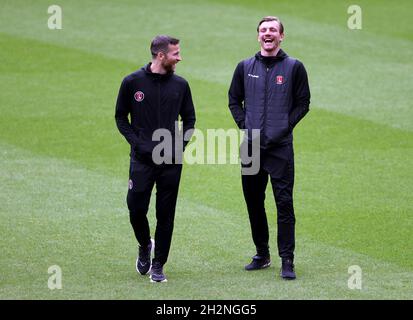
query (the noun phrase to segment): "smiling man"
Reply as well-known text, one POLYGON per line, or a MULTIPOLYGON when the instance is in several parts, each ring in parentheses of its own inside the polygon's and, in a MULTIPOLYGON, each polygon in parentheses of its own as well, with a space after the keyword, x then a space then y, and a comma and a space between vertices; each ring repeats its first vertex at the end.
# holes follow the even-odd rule
POLYGON ((284 37, 284 26, 277 17, 267 16, 260 21, 257 28, 260 51, 254 56, 239 63, 235 70, 229 92, 229 107, 233 117, 240 129, 247 129, 248 144, 252 144, 250 133, 254 128, 260 130, 260 171, 254 175, 242 175, 242 186, 250 221, 252 236, 256 249, 256 255, 252 258, 252 262, 244 267, 247 271, 257 270, 269 267, 271 263, 269 247, 269 233, 266 213, 264 205, 266 188, 269 175, 277 208, 277 235, 278 253, 282 260, 280 276, 285 279, 295 279, 296 275, 293 264, 295 244, 295 217, 293 205, 294 165, 293 140, 292 130, 309 110, 310 94, 306 70, 301 62, 288 56, 280 47, 284 37))
MULTIPOLYGON (((130 221, 139 245, 138 256, 136 262, 136 269, 140 274, 145 275, 150 271, 150 277, 152 282, 163 282, 167 280, 162 268, 167 260, 170 248, 174 223, 175 210, 182 167, 182 163, 178 161, 159 163, 153 159, 153 151, 160 142, 153 139, 153 133, 159 129, 166 130, 171 133, 171 137, 181 137, 188 131, 194 128, 195 120, 195 113, 189 85, 185 79, 174 74, 177 63, 181 61, 179 40, 168 36, 161 35, 154 38, 151 44, 152 61, 141 69, 125 77, 121 85, 117 99, 115 117, 118 129, 131 146, 129 178, 127 201, 130 217, 130 221), (156 183, 156 216, 157 222, 155 234, 155 248, 150 236, 150 230, 147 215, 152 190, 156 183), (175 124, 180 116, 183 123, 182 128, 183 132, 177 135, 175 133, 176 128, 175 124), (151 262, 151 251, 154 251, 154 257, 151 262)), ((174 146, 182 144, 171 141, 174 146)))

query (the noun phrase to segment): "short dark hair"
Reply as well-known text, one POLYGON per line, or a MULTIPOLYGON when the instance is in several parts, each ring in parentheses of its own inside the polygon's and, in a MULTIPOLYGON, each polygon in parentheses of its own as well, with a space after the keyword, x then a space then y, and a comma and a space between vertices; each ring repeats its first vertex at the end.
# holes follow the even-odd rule
POLYGON ((153 58, 157 58, 156 57, 159 52, 167 53, 169 48, 167 47, 171 44, 172 45, 176 45, 179 43, 179 39, 174 38, 166 35, 158 35, 152 40, 150 48, 151 53, 153 58))
POLYGON ((280 33, 284 33, 284 27, 281 21, 278 17, 272 16, 267 16, 263 18, 262 18, 258 24, 257 28, 257 32, 259 32, 259 28, 260 26, 263 22, 272 21, 277 21, 279 23, 280 29, 280 33))

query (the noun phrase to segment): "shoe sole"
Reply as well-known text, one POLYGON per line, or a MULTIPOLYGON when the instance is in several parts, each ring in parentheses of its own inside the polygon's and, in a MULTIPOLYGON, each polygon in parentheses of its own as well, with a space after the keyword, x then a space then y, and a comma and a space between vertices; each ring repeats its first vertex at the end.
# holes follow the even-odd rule
POLYGON ((167 282, 167 279, 166 279, 159 281, 154 280, 151 278, 150 277, 150 282, 153 283, 158 283, 167 282))
POLYGON ((157 281, 150 279, 150 282, 153 283, 160 283, 167 282, 167 279, 161 281, 157 281))

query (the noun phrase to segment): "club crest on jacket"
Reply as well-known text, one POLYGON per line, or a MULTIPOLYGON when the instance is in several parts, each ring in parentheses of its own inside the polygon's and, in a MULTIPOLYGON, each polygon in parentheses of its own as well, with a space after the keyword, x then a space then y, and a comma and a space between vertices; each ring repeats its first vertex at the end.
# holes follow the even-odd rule
POLYGON ((141 91, 137 91, 134 95, 135 100, 138 102, 140 102, 144 100, 144 93, 141 91))

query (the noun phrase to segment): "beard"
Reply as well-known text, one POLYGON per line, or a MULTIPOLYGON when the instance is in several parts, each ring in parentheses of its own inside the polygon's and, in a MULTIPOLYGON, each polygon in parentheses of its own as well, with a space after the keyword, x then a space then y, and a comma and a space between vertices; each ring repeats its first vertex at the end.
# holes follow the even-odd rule
POLYGON ((162 66, 167 73, 174 73, 175 69, 174 66, 175 68, 175 63, 170 61, 164 61, 163 63, 162 61, 162 66))

